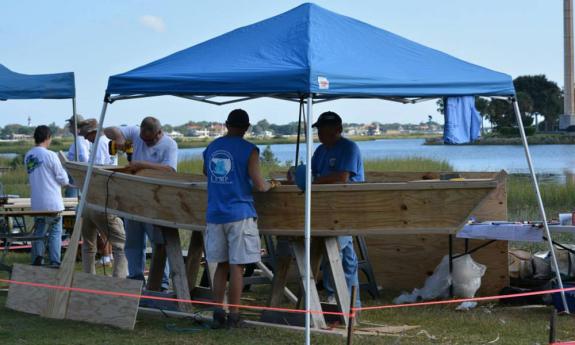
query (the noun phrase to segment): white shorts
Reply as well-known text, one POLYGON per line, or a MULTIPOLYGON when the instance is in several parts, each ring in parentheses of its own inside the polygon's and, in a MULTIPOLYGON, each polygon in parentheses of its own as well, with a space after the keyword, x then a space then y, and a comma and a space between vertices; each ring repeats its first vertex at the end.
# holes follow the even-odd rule
POLYGON ((257 222, 255 218, 247 218, 239 221, 222 224, 218 224, 208 223, 204 237, 205 242, 206 260, 211 263, 229 262, 231 264, 247 264, 259 262, 261 259, 261 246, 257 222))

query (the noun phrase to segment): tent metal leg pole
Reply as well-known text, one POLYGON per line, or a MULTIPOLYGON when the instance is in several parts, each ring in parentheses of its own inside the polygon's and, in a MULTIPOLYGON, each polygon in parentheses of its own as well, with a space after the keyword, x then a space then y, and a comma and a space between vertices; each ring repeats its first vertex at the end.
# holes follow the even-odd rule
POLYGON ((79 159, 78 147, 77 142, 77 116, 76 101, 76 97, 72 98, 73 118, 74 120, 73 131, 74 149, 75 147, 74 154, 74 160, 77 162, 79 159))
MULTIPOLYGON (((541 217, 542 217, 543 224, 552 258, 552 262, 560 290, 563 289, 563 285, 554 248, 550 231, 548 226, 546 214, 539 187, 528 145, 526 135, 524 129, 520 111, 517 100, 513 98, 513 105, 525 153, 532 180, 541 217)), ((568 314, 569 311, 564 291, 561 291, 561 295, 564 309, 568 314)))
POLYGON ((305 307, 306 311, 305 318, 305 341, 306 345, 311 345, 310 315, 310 276, 311 272, 310 253, 311 231, 311 188, 312 184, 311 167, 311 161, 313 149, 313 135, 312 130, 313 112, 313 97, 310 95, 307 100, 307 110, 308 116, 306 124, 306 177, 305 200, 305 282, 305 307))
MULTIPOLYGON (((94 165, 96 155, 92 154, 90 157, 89 164, 83 186, 81 192, 82 197, 78 206, 76 214, 76 222, 79 222, 82 216, 86 201, 88 193, 94 165)), ((98 143, 101 135, 106 112, 107 110, 108 103, 104 101, 101 112, 97 129, 96 138, 93 143, 91 148, 91 152, 96 152, 98 143)))

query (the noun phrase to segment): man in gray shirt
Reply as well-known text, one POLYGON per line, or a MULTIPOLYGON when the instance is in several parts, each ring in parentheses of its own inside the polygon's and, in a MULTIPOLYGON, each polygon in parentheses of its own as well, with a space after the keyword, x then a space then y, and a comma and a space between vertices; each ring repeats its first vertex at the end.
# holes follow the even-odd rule
MULTIPOLYGON (((132 145, 134 150, 129 168, 134 172, 144 169, 151 169, 167 171, 177 171, 177 155, 178 147, 176 142, 162 132, 160 121, 153 117, 147 117, 142 120, 141 126, 109 127, 104 130, 105 135, 116 142, 116 146, 121 150, 128 145, 132 145)), ((128 278, 144 280, 146 241, 146 234, 153 245, 165 243, 160 230, 153 225, 126 219, 125 224, 126 235, 125 252, 128 263, 128 278)), ((162 281, 162 289, 169 289, 169 268, 167 263, 162 281)))

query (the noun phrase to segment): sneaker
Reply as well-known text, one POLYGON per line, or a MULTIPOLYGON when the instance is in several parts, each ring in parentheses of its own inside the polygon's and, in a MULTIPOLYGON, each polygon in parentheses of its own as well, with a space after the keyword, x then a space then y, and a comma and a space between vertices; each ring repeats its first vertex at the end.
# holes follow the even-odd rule
POLYGON ((252 328, 254 327, 248 324, 242 319, 241 318, 239 313, 229 313, 228 316, 227 320, 227 324, 228 328, 244 328, 242 329, 248 328, 252 328))
POLYGON ((213 315, 213 319, 211 327, 213 329, 222 329, 227 328, 226 319, 226 314, 225 310, 224 310, 220 308, 214 310, 213 315))
POLYGON ((327 303, 330 304, 337 304, 337 303, 335 295, 331 294, 333 295, 328 295, 327 298, 327 303))
POLYGON ((98 265, 108 267, 112 267, 112 262, 109 256, 104 256, 98 260, 98 265))

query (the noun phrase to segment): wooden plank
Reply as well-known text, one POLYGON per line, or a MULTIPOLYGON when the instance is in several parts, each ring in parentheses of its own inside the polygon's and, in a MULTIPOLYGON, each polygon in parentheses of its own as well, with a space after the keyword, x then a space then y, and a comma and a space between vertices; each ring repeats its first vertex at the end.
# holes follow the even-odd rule
MULTIPOLYGON (((78 221, 75 222, 74 229, 70 238, 68 248, 66 251, 60 267, 58 271, 58 278, 57 285, 67 287, 71 287, 74 272, 75 264, 83 219, 81 216, 78 221)), ((50 290, 47 299, 47 304, 41 315, 45 317, 59 319, 65 319, 70 292, 65 290, 50 290)))
MULTIPOLYGON (((346 281, 341 259, 337 238, 335 237, 327 237, 323 239, 327 262, 329 266, 336 299, 339 309, 344 313, 349 315, 350 297, 349 290, 346 281)), ((346 327, 349 323, 349 317, 345 315, 343 317, 346 327)))
MULTIPOLYGON (((166 243, 166 250, 168 259, 170 266, 170 274, 174 290, 178 299, 185 300, 190 300, 190 290, 186 273, 186 269, 182 252, 178 229, 162 228, 162 232, 166 243)), ((178 302, 178 306, 181 311, 193 312, 193 307, 191 303, 178 302)))
MULTIPOLYGON (((271 270, 264 264, 260 261, 261 262, 256 263, 257 267, 261 270, 262 274, 271 281, 273 282, 275 276, 271 270)), ((291 302, 293 303, 297 303, 297 296, 287 288, 284 283, 283 293, 286 298, 291 302)))
POLYGON ((197 284, 199 272, 201 267, 201 260, 203 252, 204 247, 203 242, 203 233, 195 231, 191 235, 187 256, 186 263, 186 270, 187 274, 188 284, 191 292, 197 284))
MULTIPOLYGON (((210 322, 212 318, 204 317, 196 313, 187 313, 165 310, 161 310, 150 308, 140 307, 139 310, 144 313, 152 315, 167 315, 171 317, 180 318, 199 320, 205 322, 210 322)), ((261 327, 275 328, 300 332, 306 331, 304 327, 292 326, 248 320, 245 320, 246 324, 261 327)), ((342 329, 321 329, 311 328, 311 332, 315 334, 334 335, 344 337, 347 335, 346 331, 342 329)))
POLYGON ((167 259, 166 248, 164 244, 152 244, 154 248, 149 271, 147 287, 148 290, 157 291, 161 291, 161 287, 163 276, 164 271, 167 259))
MULTIPOLYGON (((454 233, 474 209, 497 185, 495 178, 470 178, 462 182, 445 181, 402 182, 315 186, 312 198, 312 226, 315 236, 335 236, 349 234, 386 234, 391 232, 437 232, 454 233), (357 210, 361 210, 363 217, 357 217, 357 210), (350 209, 349 204, 355 205, 350 209)), ((117 214, 114 210, 147 218, 146 222, 165 225, 171 223, 174 227, 199 229, 205 225, 206 187, 204 182, 185 182, 187 177, 180 179, 173 178, 174 172, 165 178, 137 176, 95 169, 93 185, 87 198, 91 205, 103 206, 107 199, 109 212, 117 214), (110 194, 106 199, 106 191, 110 194)), ((284 235, 302 235, 304 212, 303 194, 294 186, 281 186, 268 193, 255 193, 255 201, 259 217, 258 224, 261 234, 284 235)), ((85 168, 75 163, 67 163, 66 168, 76 180, 82 181, 85 168)))
MULTIPOLYGON (((66 319, 107 325, 124 329, 133 330, 135 325, 139 302, 139 298, 93 294, 71 291, 67 315, 66 319)), ((73 287, 77 288, 106 291, 136 295, 140 295, 142 287, 142 281, 127 279, 122 279, 98 275, 93 275, 81 272, 74 273, 73 287)))
MULTIPOLYGON (((218 263, 213 263, 207 262, 206 264, 208 272, 209 283, 211 288, 213 288, 214 284, 214 279, 215 275, 218 265, 218 263)), ((226 296, 224 299, 227 300, 227 293, 226 296)))
MULTIPOLYGON (((371 262, 377 281, 384 289, 399 292, 403 290, 411 291, 412 289, 421 287, 427 277, 431 274, 443 256, 448 254, 448 236, 435 234, 423 235, 395 235, 387 236, 379 235, 366 237, 371 262)), ((508 265, 508 245, 506 241, 498 241, 472 254, 473 259, 487 266, 487 270, 482 280, 482 285, 477 294, 481 295, 493 295, 509 284, 508 265)), ((507 220, 507 194, 505 181, 506 173, 460 173, 464 176, 489 177, 489 174, 495 176, 498 182, 498 186, 472 214, 478 221, 491 220, 507 220)), ((393 173, 392 177, 385 177, 399 180, 417 177, 419 173, 393 173)), ((454 239, 454 249, 456 253, 464 250, 464 239, 454 239)), ((487 242, 473 239, 469 244, 470 249, 487 242)))
MULTIPOLYGON (((268 302, 268 306, 274 307, 279 306, 282 304, 284 296, 284 292, 286 288, 289 270, 292 260, 291 256, 278 256, 275 269, 275 274, 272 281, 272 287, 270 297, 268 302)), ((297 298, 292 302, 297 303, 297 298)))
MULTIPOLYGON (((70 292, 70 297, 66 312, 66 319, 96 323, 109 325, 126 329, 133 329, 135 322, 139 299, 74 292, 70 292)), ((50 289, 42 287, 35 287, 15 284, 11 284, 6 301, 6 307, 15 310, 32 314, 42 314, 46 307, 50 289)), ((77 288, 135 294, 140 294, 142 281, 121 279, 104 276, 97 276, 75 271, 72 287, 77 288)), ((44 267, 18 264, 14 264, 13 268, 12 279, 18 281, 54 285, 58 285, 58 270, 44 267)))
MULTIPOLYGON (((293 241, 292 246, 298 269, 302 290, 305 291, 305 248, 303 242, 299 241, 293 241)), ((321 311, 322 309, 320 301, 318 292, 316 286, 315 278, 312 275, 310 278, 310 289, 309 293, 310 297, 309 305, 311 311, 321 311)), ((323 315, 318 313, 311 313, 310 317, 314 328, 318 328, 322 329, 327 327, 323 315)))
MULTIPOLYGON (((386 290, 398 293, 402 291, 410 291, 414 288, 421 288, 427 277, 431 275, 443 257, 448 254, 448 235, 395 235, 393 236, 374 236, 366 238, 373 270, 378 283, 386 290)), ((509 284, 507 258, 507 241, 497 241, 471 255, 473 259, 487 267, 478 295, 493 295, 509 284)), ((454 239, 454 253, 461 253, 464 248, 464 241, 460 239, 454 239)), ((472 240, 470 244, 470 249, 486 242, 486 241, 472 240)))
MULTIPOLYGON (((7 308, 27 313, 39 315, 45 309, 49 292, 47 288, 29 286, 14 284, 10 284, 6 304, 7 308)), ((39 283, 51 285, 58 285, 58 270, 45 267, 26 265, 15 263, 13 269, 11 279, 15 281, 24 282, 39 283)))

